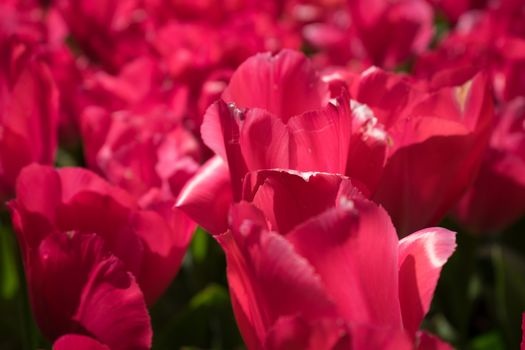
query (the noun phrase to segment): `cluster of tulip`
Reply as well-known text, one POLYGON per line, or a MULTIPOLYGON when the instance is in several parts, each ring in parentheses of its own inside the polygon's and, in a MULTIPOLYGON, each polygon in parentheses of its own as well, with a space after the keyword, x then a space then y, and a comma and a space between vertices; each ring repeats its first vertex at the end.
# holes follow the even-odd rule
MULTIPOLYGON (((17 293, 27 299, 43 339, 28 345, 67 349, 105 350, 161 348, 154 338, 155 318, 149 314, 176 278, 195 232, 206 230, 223 249, 227 267, 223 269, 236 323, 248 349, 451 349, 456 346, 477 350, 519 345, 521 312, 525 309, 525 249, 518 234, 525 209, 525 3, 521 0, 222 0, 4 0, 0 5, 0 190, 2 223, 11 227, 0 230, 0 282, 6 291, 16 238, 25 279, 17 293), (444 266, 454 253, 460 255, 449 273, 464 273, 458 265, 495 265, 491 278, 479 277, 486 268, 477 266, 450 295, 460 301, 459 323, 446 310, 458 304, 432 301, 444 266), (511 247, 512 266, 502 258, 506 239, 511 247), (509 309, 507 298, 518 300, 509 309), (486 311, 494 299, 493 312, 486 311)), ((17 348, 16 340, 0 337, 0 346, 17 348)))

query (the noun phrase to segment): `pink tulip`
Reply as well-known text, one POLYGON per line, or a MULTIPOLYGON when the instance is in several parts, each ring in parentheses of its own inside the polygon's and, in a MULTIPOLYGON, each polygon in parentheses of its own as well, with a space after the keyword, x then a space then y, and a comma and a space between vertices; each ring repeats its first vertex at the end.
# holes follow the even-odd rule
POLYGON ((447 69, 468 68, 478 70, 484 70, 488 72, 498 101, 509 101, 518 96, 525 96, 524 76, 525 72, 525 26, 522 18, 525 13, 520 3, 505 10, 472 11, 463 15, 455 29, 441 41, 437 48, 420 56, 415 65, 414 71, 417 76, 428 78, 447 69))
POLYGON ((352 96, 358 101, 366 105, 384 127, 389 136, 390 144, 388 150, 386 164, 378 184, 373 192, 372 199, 385 207, 400 233, 403 235, 426 226, 437 224, 459 199, 471 183, 476 175, 489 139, 493 115, 492 99, 485 75, 455 74, 456 71, 442 73, 429 83, 425 81, 414 81, 371 67, 352 82, 352 96))
POLYGON ((82 0, 78 1, 58 0, 55 5, 62 15, 74 39, 82 49, 83 53, 91 59, 99 63, 112 72, 117 72, 121 66, 139 55, 145 54, 149 52, 148 42, 144 39, 152 24, 150 20, 137 0, 127 0, 116 2, 108 0, 82 0))
POLYGON ((497 232, 504 229, 523 216, 525 210, 525 98, 517 98, 503 107, 496 126, 493 130, 489 149, 485 152, 485 156, 478 175, 473 185, 465 195, 459 204, 455 212, 456 218, 474 232, 479 233, 497 232))
POLYGON ((54 160, 57 143, 58 103, 58 92, 47 66, 29 45, 23 44, 16 39, 1 41, 0 48, 0 68, 1 72, 0 87, 0 200, 13 195, 16 178, 23 167, 33 162, 52 164, 54 160))
POLYGON ((307 171, 311 170, 350 174, 356 181, 364 184, 361 188, 372 187, 377 182, 383 166, 387 143, 386 134, 375 123, 373 116, 359 115, 359 106, 351 104, 347 93, 329 103, 330 96, 327 84, 322 81, 307 59, 301 54, 287 49, 273 57, 269 54, 259 54, 246 61, 234 74, 223 94, 224 101, 219 101, 210 107, 205 116, 201 131, 204 142, 222 158, 222 162, 215 160, 209 162, 192 181, 200 184, 189 184, 179 198, 178 205, 200 224, 206 219, 209 226, 202 226, 214 233, 225 232, 226 208, 210 211, 223 217, 211 218, 208 210, 201 210, 217 203, 204 200, 209 197, 204 191, 219 189, 219 184, 202 185, 209 181, 226 183, 225 168, 229 168, 231 193, 220 198, 232 197, 234 201, 239 201, 244 175, 251 170, 274 168, 286 168, 307 171))
POLYGON ((183 117, 187 110, 187 89, 177 84, 171 85, 162 80, 167 77, 152 57, 141 57, 125 65, 117 76, 100 71, 94 72, 86 83, 90 88, 88 93, 90 101, 84 109, 80 119, 86 159, 89 167, 102 175, 111 183, 123 188, 136 198, 142 208, 151 209, 163 208, 160 212, 169 221, 173 220, 170 208, 187 180, 198 170, 201 153, 201 146, 196 139, 183 125, 183 117))
MULTIPOLYGON (((107 250, 122 262, 124 269, 133 275, 141 289, 148 304, 152 304, 163 292, 171 282, 177 272, 193 231, 194 224, 178 211, 172 211, 170 207, 156 207, 148 210, 140 208, 135 200, 124 191, 107 183, 101 178, 87 170, 79 168, 62 168, 58 170, 48 167, 34 164, 24 168, 17 181, 16 199, 9 204, 12 213, 14 226, 18 233, 23 252, 26 269, 30 268, 30 262, 32 251, 36 250, 48 236, 55 234, 94 234, 104 243, 107 250)), ((30 284, 33 277, 31 274, 28 278, 30 284)), ((38 288, 31 293, 39 293, 38 288)), ((36 309, 37 318, 40 311, 36 309)))
MULTIPOLYGON (((78 231, 58 231, 54 230, 37 238, 35 233, 32 237, 25 232, 19 232, 19 240, 22 247, 30 298, 36 320, 43 333, 52 341, 58 339, 55 349, 79 348, 92 349, 148 349, 151 345, 152 332, 150 322, 143 295, 132 274, 126 270, 125 264, 108 250, 103 238, 93 233, 82 233, 78 231)), ((14 221, 22 220, 15 211, 14 221)))
POLYGON ((321 349, 347 348, 358 349, 378 348, 411 349, 421 340, 429 344, 439 344, 440 340, 424 335, 417 329, 428 310, 441 269, 456 247, 454 233, 440 228, 429 228, 414 233, 399 241, 392 223, 384 210, 362 196, 349 180, 338 175, 319 173, 300 173, 281 170, 268 170, 249 174, 243 194, 243 201, 232 207, 228 232, 215 236, 226 253, 228 278, 234 311, 244 339, 249 349, 269 348, 273 349, 296 348, 321 349), (311 200, 302 200, 303 195, 311 200))
POLYGON ((363 58, 372 64, 388 68, 392 68, 401 63, 411 55, 423 52, 429 44, 433 35, 433 11, 426 1, 416 0, 391 1, 381 0, 348 0, 352 22, 356 29, 356 36, 363 48, 364 52, 363 58))
POLYGON ((245 174, 254 170, 279 168, 303 171, 319 171, 348 175, 365 195, 386 207, 400 233, 405 234, 432 224, 436 224, 461 196, 475 176, 488 140, 492 115, 492 105, 483 74, 458 82, 458 78, 445 75, 435 82, 413 81, 373 67, 360 75, 349 74, 346 78, 335 73, 323 79, 330 84, 330 89, 303 55, 293 51, 285 50, 277 55, 259 54, 246 61, 234 74, 220 101, 211 106, 206 113, 201 130, 204 141, 222 160, 212 160, 193 178, 182 192, 177 205, 207 230, 215 234, 226 231, 226 208, 208 200, 221 191, 221 201, 230 198, 239 202, 245 174), (230 195, 223 195, 228 181, 228 172, 231 191, 230 195), (350 99, 346 89, 349 85, 354 100, 350 99), (455 150, 443 153, 443 149, 455 150))

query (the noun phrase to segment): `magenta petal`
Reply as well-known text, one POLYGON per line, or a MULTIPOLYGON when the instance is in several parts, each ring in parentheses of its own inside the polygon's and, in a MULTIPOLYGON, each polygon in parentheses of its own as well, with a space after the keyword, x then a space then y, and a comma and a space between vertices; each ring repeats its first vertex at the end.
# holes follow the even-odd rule
POLYGON ((322 350, 345 349, 350 348, 350 338, 347 331, 346 326, 343 322, 339 322, 335 319, 330 319, 310 321, 300 316, 296 315, 294 316, 280 317, 269 331, 264 344, 264 349, 280 350, 297 349, 322 350))
POLYGON ((151 329, 143 295, 131 274, 126 271, 122 262, 106 250, 103 240, 95 234, 65 233, 53 233, 44 239, 37 251, 32 252, 26 266, 28 284, 35 317, 42 331, 52 340, 69 333, 77 333, 88 334, 112 349, 124 349, 133 348, 142 349, 149 348, 151 341, 151 329))
POLYGON ((418 330, 421 322, 429 309, 433 294, 443 266, 454 251, 456 246, 455 239, 455 233, 442 228, 428 228, 412 234, 406 237, 399 242, 399 296, 404 327, 411 332, 414 333, 418 330))
POLYGON ((170 220, 173 224, 173 228, 169 226, 167 220, 158 213, 153 211, 142 211, 137 214, 134 221, 134 228, 144 244, 144 254, 141 267, 140 275, 138 282, 143 292, 147 304, 150 305, 160 297, 160 296, 173 280, 178 271, 190 240, 195 229, 195 224, 183 213, 178 209, 174 209, 171 212, 170 220))
POLYGON ((113 350, 134 348, 135 349, 147 349, 151 348, 152 331, 149 317, 143 295, 133 276, 125 270, 123 265, 115 256, 111 256, 91 267, 88 280, 82 292, 79 306, 73 318, 83 330, 94 336, 113 350))
POLYGON ((26 243, 21 247, 23 251, 26 247, 36 247, 45 236, 54 230, 54 224, 59 206, 61 202, 61 187, 60 180, 53 167, 36 164, 31 164, 22 170, 17 180, 16 187, 16 192, 17 198, 9 203, 14 225, 19 236, 19 240, 26 243))
POLYGON ((349 326, 350 330, 351 346, 346 349, 364 349, 401 350, 414 350, 414 339, 406 332, 400 328, 377 327, 373 325, 354 325, 352 324, 349 326))
POLYGON ((247 171, 246 165, 240 145, 241 131, 242 124, 245 118, 244 112, 232 104, 226 104, 222 99, 210 106, 204 118, 201 130, 204 143, 221 156, 229 169, 231 185, 233 197, 236 201, 240 200, 240 192, 242 188, 242 181, 247 171))
POLYGON ((225 161, 227 160, 223 130, 221 119, 229 117, 229 111, 226 116, 221 115, 222 110, 218 101, 209 106, 204 115, 200 130, 202 139, 205 145, 207 146, 225 161))
POLYGON ((326 84, 322 82, 309 60, 302 53, 291 50, 283 50, 273 57, 270 53, 263 53, 253 56, 240 65, 233 75, 228 86, 223 93, 222 97, 225 101, 235 103, 238 107, 249 108, 262 108, 279 117, 286 123, 289 118, 309 110, 314 110, 323 107, 328 101, 329 96, 326 84))
MULTIPOLYGON (((14 35, 11 39, 2 38, 2 58, 0 64, 1 77, 0 84, 0 107, 2 111, 0 118, 0 197, 11 196, 14 188, 17 176, 22 168, 32 162, 37 162, 45 164, 52 164, 55 157, 57 142, 58 112, 58 90, 53 81, 51 73, 40 57, 14 35)), ((7 21, 5 16, 2 20, 7 21)))
POLYGON ((346 198, 340 207, 329 210, 297 227, 286 236, 299 254, 307 259, 321 277, 326 289, 337 304, 342 315, 350 323, 366 323, 382 326, 400 328, 402 323, 398 292, 397 261, 397 236, 389 217, 383 209, 368 201, 361 199, 346 198))
POLYGON ((62 199, 65 204, 73 200, 76 195, 83 192, 91 192, 98 195, 111 197, 115 202, 124 207, 134 208, 136 205, 133 199, 126 192, 119 188, 111 185, 99 176, 89 170, 77 167, 68 167, 57 170, 62 184, 62 199))
POLYGON ((290 168, 290 151, 289 147, 290 141, 290 136, 287 126, 276 116, 262 109, 248 109, 244 114, 245 119, 240 132, 239 142, 246 165, 248 169, 288 168, 290 168))
POLYGON ((306 173, 289 170, 261 170, 247 175, 244 182, 244 188, 243 199, 250 202, 262 211, 271 224, 272 229, 284 235, 297 225, 322 212, 338 204, 338 197, 343 186, 345 192, 353 192, 358 193, 357 189, 353 188, 350 180, 342 176, 326 173, 306 173))
POLYGON ((103 260, 107 254, 102 240, 94 235, 83 235, 72 233, 71 239, 65 232, 49 234, 41 243, 37 250, 31 251, 28 258, 25 262, 26 275, 30 297, 36 321, 44 334, 51 340, 55 339, 64 334, 75 330, 71 321, 79 302, 81 293, 93 268, 103 260))
POLYGON ((199 225, 212 234, 219 234, 227 231, 227 220, 229 207, 233 200, 229 171, 227 166, 220 157, 216 156, 202 166, 195 176, 190 180, 182 190, 175 205, 199 225))
POLYGON ((259 225, 261 218, 256 209, 245 203, 232 207, 231 221, 236 224, 232 231, 217 237, 226 254, 228 267, 227 274, 235 313, 243 336, 249 347, 258 348, 265 338, 267 330, 282 316, 300 314, 307 318, 325 317, 335 315, 333 305, 327 298, 319 277, 305 259, 296 254, 292 246, 281 236, 275 233, 267 231, 259 225))
POLYGON ((385 207, 392 218, 400 235, 404 235, 427 226, 436 224, 451 207, 471 182, 478 169, 484 146, 476 136, 472 135, 465 136, 438 136, 430 138, 424 142, 399 149, 387 162, 383 175, 373 199, 385 207))
POLYGON ((68 334, 59 338, 53 345, 53 350, 111 350, 108 346, 102 344, 96 340, 90 337, 82 335, 76 334, 68 334))
POLYGON ((290 118, 288 126, 291 137, 290 138, 291 168, 303 171, 320 171, 344 174, 347 166, 349 147, 350 140, 352 136, 352 127, 353 117, 350 110, 349 100, 346 94, 342 96, 321 109, 310 111, 300 115, 290 118))
POLYGON ((85 169, 79 168, 62 168, 56 171, 60 176, 62 187, 62 204, 58 212, 56 225, 59 230, 64 231, 74 230, 86 233, 96 233, 103 237, 111 252, 126 264, 127 270, 139 276, 140 268, 143 251, 143 244, 130 225, 131 216, 137 208, 133 199, 123 190, 111 185, 97 175, 85 169))

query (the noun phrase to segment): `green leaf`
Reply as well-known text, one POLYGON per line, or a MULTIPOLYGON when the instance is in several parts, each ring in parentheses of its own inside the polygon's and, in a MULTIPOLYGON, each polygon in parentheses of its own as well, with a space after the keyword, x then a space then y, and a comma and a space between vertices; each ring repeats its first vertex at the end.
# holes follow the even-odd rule
POLYGON ((13 300, 19 289, 19 284, 15 249, 18 249, 13 238, 13 233, 8 230, 4 227, 0 227, 0 296, 6 300, 13 300))
POLYGON ((470 344, 469 347, 470 350, 501 350, 506 349, 501 335, 499 332, 491 332, 489 333, 483 334, 473 339, 470 344))
POLYGON ((205 230, 200 227, 197 227, 196 231, 195 231, 191 245, 191 251, 193 258, 196 263, 202 263, 206 258, 208 252, 209 238, 209 234, 205 230))
POLYGON ((190 302, 190 308, 195 309, 201 307, 206 307, 219 306, 224 305, 229 303, 229 298, 228 291, 222 286, 215 284, 211 284, 194 296, 190 302))

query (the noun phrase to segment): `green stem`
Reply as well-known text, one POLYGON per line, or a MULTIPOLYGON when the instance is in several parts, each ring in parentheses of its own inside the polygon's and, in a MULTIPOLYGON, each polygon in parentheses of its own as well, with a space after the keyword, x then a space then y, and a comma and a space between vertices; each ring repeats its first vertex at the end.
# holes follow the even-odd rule
POLYGON ((494 271, 495 281, 495 305, 497 305, 498 315, 502 329, 503 333, 508 333, 508 328, 507 326, 509 314, 508 313, 506 293, 506 276, 503 253, 502 248, 499 244, 494 244, 491 248, 491 253, 494 271))
POLYGON ((27 285, 25 280, 23 268, 20 260, 19 259, 18 270, 18 275, 21 282, 21 287, 20 292, 18 296, 18 301, 19 309, 21 310, 20 315, 20 321, 22 332, 22 340, 24 349, 33 350, 37 348, 37 341, 35 324, 34 323, 30 305, 29 304, 27 285))
POLYGON ((31 310, 29 303, 27 286, 25 276, 22 260, 19 248, 14 238, 14 234, 9 226, 3 224, 10 221, 5 215, 0 215, 0 234, 2 237, 2 244, 5 248, 1 250, 10 251, 11 259, 15 266, 11 272, 16 276, 10 276, 16 283, 17 294, 16 299, 18 311, 18 321, 20 325, 21 333, 21 342, 24 349, 33 350, 37 348, 37 333, 31 310))

